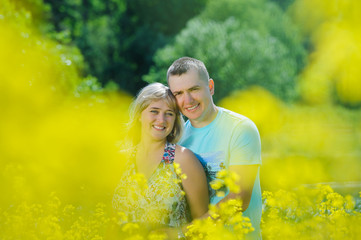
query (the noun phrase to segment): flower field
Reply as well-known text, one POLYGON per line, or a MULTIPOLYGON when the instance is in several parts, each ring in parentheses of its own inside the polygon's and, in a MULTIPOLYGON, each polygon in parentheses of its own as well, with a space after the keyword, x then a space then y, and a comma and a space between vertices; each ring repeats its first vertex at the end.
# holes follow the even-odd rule
MULTIPOLYGON (((75 47, 63 45, 40 33, 34 25, 31 12, 7 0, 0 0, 0 187, 2 194, 0 201, 0 239, 47 240, 155 239, 167 239, 166 235, 147 226, 129 222, 126 215, 114 211, 111 204, 113 193, 123 169, 126 156, 121 150, 122 140, 126 137, 125 126, 128 116, 127 112, 132 96, 120 91, 113 91, 102 88, 92 76, 81 76, 82 56, 75 47)), ((263 214, 261 226, 263 239, 360 239, 361 233, 361 109, 356 107, 347 108, 327 100, 329 96, 320 94, 322 86, 309 84, 317 71, 322 53, 320 51, 303 76, 302 94, 304 101, 286 104, 263 88, 255 87, 236 92, 220 101, 219 105, 247 116, 255 122, 261 134, 262 146, 261 186, 263 191, 263 214), (322 95, 322 102, 316 102, 318 94, 322 95), (313 94, 307 96, 307 89, 313 94)), ((211 212, 215 218, 195 221, 187 234, 189 239, 244 239, 253 228, 239 210, 240 202, 236 200, 226 203, 218 208, 211 206, 211 212)), ((360 78, 348 77, 337 67, 337 75, 346 77, 337 84, 342 101, 359 101, 360 78), (346 94, 348 88, 352 90, 350 95, 346 94)), ((224 182, 232 189, 237 189, 230 180, 224 182)))

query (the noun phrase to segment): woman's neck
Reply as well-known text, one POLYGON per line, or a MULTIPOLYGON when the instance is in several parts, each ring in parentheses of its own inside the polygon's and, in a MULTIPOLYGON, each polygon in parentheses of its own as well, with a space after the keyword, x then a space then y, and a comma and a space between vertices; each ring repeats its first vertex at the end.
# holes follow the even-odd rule
POLYGON ((141 140, 137 146, 137 150, 139 151, 143 151, 148 152, 155 151, 161 148, 163 149, 165 145, 166 141, 167 140, 158 141, 154 141, 147 139, 141 139, 141 140))

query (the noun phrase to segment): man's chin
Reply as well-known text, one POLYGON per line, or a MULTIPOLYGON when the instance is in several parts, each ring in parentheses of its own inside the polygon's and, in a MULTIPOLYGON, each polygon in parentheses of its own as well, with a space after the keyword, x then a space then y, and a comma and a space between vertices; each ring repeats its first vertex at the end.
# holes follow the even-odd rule
POLYGON ((199 112, 200 109, 196 109, 195 111, 189 111, 185 110, 181 113, 190 120, 194 120, 198 119, 201 115, 199 112))
POLYGON ((197 120, 199 117, 198 115, 192 114, 184 114, 183 112, 183 114, 188 120, 193 121, 197 120))

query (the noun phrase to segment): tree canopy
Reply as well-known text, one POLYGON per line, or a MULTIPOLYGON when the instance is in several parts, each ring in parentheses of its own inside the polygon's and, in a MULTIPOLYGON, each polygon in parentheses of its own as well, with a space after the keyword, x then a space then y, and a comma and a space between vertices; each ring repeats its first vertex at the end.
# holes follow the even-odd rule
POLYGON ((155 65, 143 79, 148 82, 165 82, 167 67, 176 59, 183 56, 195 57, 205 62, 211 77, 215 79, 216 87, 215 101, 228 95, 232 90, 245 88, 251 85, 261 85, 286 101, 297 98, 296 77, 305 64, 306 52, 302 44, 302 40, 292 22, 275 3, 263 0, 249 1, 243 0, 239 1, 231 0, 214 1, 210 0, 202 13, 188 22, 187 26, 176 37, 174 42, 159 50, 154 57, 155 65))
POLYGON ((75 44, 81 51, 87 63, 84 74, 90 74, 96 77, 104 85, 110 82, 115 82, 121 88, 134 94, 145 84, 140 77, 148 72, 150 67, 153 63, 153 56, 157 49, 163 47, 172 40, 173 36, 183 28, 188 19, 198 14, 205 4, 205 0, 188 0, 184 1, 170 0, 113 0, 109 1, 91 0, 45 0, 51 7, 51 21, 54 27, 58 40, 75 44))

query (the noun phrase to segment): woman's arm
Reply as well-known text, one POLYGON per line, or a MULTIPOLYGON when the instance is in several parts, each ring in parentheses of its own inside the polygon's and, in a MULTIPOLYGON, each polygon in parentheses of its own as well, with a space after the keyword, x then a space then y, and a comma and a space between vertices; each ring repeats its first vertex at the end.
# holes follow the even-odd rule
POLYGON ((206 177, 204 170, 200 162, 196 157, 190 150, 183 147, 177 145, 175 157, 175 162, 179 164, 182 171, 182 173, 186 174, 187 178, 182 180, 183 188, 186 194, 187 201, 189 205, 191 213, 193 219, 198 218, 204 215, 208 210, 209 198, 208 193, 208 189, 206 177))

